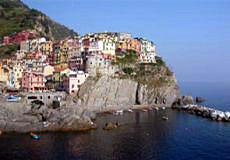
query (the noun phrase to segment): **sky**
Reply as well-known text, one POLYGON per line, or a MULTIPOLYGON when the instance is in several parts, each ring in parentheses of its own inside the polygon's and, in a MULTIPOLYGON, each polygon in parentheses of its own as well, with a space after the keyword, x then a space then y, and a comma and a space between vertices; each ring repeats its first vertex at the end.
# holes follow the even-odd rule
POLYGON ((153 41, 157 46, 157 54, 162 57, 175 74, 178 81, 185 82, 217 82, 230 83, 230 0, 23 0, 29 7, 37 9, 43 12, 56 21, 67 26, 82 35, 88 32, 101 32, 106 31, 129 32, 135 37, 142 37, 153 41))

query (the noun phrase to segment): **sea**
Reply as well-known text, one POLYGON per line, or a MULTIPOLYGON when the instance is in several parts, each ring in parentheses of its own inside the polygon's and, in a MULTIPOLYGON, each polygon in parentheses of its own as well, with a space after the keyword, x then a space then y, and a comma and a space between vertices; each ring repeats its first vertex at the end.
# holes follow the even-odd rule
MULTIPOLYGON (((99 115, 97 119, 98 129, 86 132, 58 132, 40 133, 41 139, 37 141, 31 139, 28 134, 4 134, 0 136, 0 160, 230 160, 230 123, 224 122, 217 122, 199 117, 184 112, 168 110, 151 111, 145 112, 141 111, 130 113, 126 113, 120 116, 115 116, 107 114, 99 115), (117 122, 121 124, 121 127, 108 131, 102 129, 106 122, 117 122), (169 119, 166 121, 161 118, 166 115, 169 119)), ((182 95, 190 95, 202 97, 206 99, 204 105, 226 111, 230 111, 230 84, 224 83, 186 82, 179 82, 180 89, 182 95)))

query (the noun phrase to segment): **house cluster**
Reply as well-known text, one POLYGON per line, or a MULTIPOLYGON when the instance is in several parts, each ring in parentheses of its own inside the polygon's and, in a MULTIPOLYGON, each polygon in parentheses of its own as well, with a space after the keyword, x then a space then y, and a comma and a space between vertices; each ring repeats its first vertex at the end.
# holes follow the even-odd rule
POLYGON ((148 40, 141 38, 132 38, 131 34, 125 33, 111 33, 111 32, 87 34, 86 35, 72 38, 68 38, 58 41, 52 41, 42 37, 37 38, 33 33, 25 31, 9 36, 3 38, 3 45, 7 45, 12 43, 16 43, 20 45, 20 49, 16 52, 14 57, 10 59, 5 59, 0 61, 0 82, 4 82, 9 88, 30 92, 39 91, 43 92, 49 90, 65 91, 70 94, 75 93, 79 90, 79 86, 83 84, 89 75, 96 75, 98 72, 102 74, 114 74, 118 68, 110 64, 114 61, 116 61, 116 57, 121 54, 126 54, 130 51, 134 52, 138 57, 139 63, 155 63, 156 49, 154 43, 148 40))

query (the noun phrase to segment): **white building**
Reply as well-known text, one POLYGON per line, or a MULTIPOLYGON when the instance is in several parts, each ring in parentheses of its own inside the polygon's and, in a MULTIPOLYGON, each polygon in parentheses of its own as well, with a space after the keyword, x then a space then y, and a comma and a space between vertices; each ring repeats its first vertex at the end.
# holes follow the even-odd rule
POLYGON ((140 38, 138 39, 141 43, 141 52, 139 56, 139 59, 141 63, 156 63, 156 58, 155 60, 156 54, 156 47, 154 43, 150 41, 145 39, 140 38))
POLYGON ((113 75, 117 70, 118 72, 118 68, 115 66, 111 65, 111 59, 110 59, 105 55, 96 54, 88 56, 87 57, 86 65, 85 69, 88 74, 94 76, 96 76, 98 73, 104 75, 113 75))
POLYGON ((80 85, 82 85, 84 83, 88 76, 88 74, 87 74, 82 71, 74 72, 75 71, 70 71, 67 75, 63 77, 63 85, 67 93, 71 94, 76 93, 78 92, 80 85))

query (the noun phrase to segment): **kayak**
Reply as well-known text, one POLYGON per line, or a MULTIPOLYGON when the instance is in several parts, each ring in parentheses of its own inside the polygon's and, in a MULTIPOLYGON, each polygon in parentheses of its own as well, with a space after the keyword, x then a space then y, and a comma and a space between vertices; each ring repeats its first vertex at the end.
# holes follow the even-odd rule
POLYGON ((33 133, 30 133, 31 138, 35 140, 39 140, 40 138, 41 137, 33 133))

